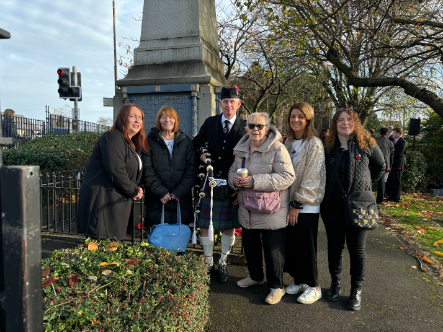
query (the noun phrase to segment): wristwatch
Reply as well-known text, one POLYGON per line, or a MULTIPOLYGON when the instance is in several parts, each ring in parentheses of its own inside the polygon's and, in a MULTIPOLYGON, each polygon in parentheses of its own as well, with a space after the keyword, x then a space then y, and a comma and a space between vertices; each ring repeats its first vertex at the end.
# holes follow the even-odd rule
POLYGON ((303 208, 302 204, 295 200, 290 202, 290 207, 297 209, 303 209, 303 208))

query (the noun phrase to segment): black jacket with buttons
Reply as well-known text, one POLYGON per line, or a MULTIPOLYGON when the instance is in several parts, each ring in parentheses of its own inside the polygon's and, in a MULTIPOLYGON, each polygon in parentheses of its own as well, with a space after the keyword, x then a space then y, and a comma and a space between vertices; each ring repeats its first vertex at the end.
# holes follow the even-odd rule
MULTIPOLYGON (((166 144, 157 128, 152 128, 147 137, 151 150, 147 153, 142 154, 143 168, 142 182, 145 187, 145 224, 152 225, 160 223, 162 208, 162 204, 160 200, 168 193, 172 193, 179 198, 181 207, 182 223, 188 224, 193 221, 192 195, 191 190, 194 185, 196 180, 195 159, 192 142, 189 137, 179 130, 175 133, 172 157, 166 144)), ((165 222, 170 223, 176 223, 177 203, 175 200, 169 200, 165 206, 165 222)))
POLYGON ((237 112, 237 116, 233 126, 230 131, 225 146, 221 146, 220 133, 221 120, 222 116, 221 114, 207 118, 201 128, 197 136, 193 139, 194 151, 195 151, 198 164, 197 165, 201 164, 200 158, 201 154, 200 148, 205 146, 205 143, 208 142, 209 152, 211 155, 212 165, 214 168, 214 173, 216 177, 226 179, 230 168, 234 160, 233 150, 239 141, 246 133, 246 129, 247 121, 240 118, 239 114, 237 112))

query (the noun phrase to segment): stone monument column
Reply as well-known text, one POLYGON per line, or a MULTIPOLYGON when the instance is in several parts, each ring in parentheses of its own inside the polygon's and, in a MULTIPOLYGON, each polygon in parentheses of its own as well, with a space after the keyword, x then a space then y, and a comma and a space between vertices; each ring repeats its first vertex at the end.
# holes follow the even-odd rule
MULTIPOLYGON (((140 44, 138 48, 134 49, 134 64, 125 78, 117 81, 117 87, 186 84, 197 84, 199 88, 198 113, 198 128, 202 125, 206 118, 215 114, 216 106, 216 97, 214 93, 214 86, 226 86, 226 81, 223 74, 224 69, 219 53, 216 23, 215 0, 145 0, 144 4, 140 44)), ((119 89, 114 100, 114 117, 123 103, 122 98, 125 92, 119 89)))

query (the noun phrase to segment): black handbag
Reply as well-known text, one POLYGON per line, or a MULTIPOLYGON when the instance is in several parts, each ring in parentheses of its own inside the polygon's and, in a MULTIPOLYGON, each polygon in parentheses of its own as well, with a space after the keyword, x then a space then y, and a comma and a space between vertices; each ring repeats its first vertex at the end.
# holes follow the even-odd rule
POLYGON ((334 172, 339 189, 343 192, 345 215, 345 222, 348 227, 364 230, 371 230, 376 228, 379 223, 379 215, 375 196, 372 191, 363 191, 355 191, 350 193, 345 191, 339 177, 338 172, 334 162, 333 165, 334 172))

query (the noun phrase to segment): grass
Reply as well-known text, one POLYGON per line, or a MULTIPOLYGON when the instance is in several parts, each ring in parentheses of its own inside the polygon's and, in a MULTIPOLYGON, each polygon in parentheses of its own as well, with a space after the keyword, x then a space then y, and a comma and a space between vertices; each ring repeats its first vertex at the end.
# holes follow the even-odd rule
POLYGON ((400 203, 385 202, 380 207, 381 211, 384 212, 397 220, 399 224, 404 230, 403 234, 413 237, 423 244, 424 249, 434 254, 434 257, 443 263, 443 197, 435 196, 427 194, 410 194, 402 197, 400 203))

